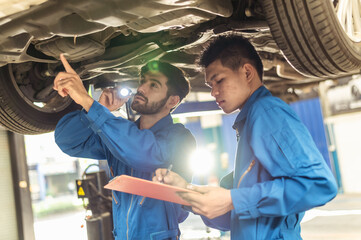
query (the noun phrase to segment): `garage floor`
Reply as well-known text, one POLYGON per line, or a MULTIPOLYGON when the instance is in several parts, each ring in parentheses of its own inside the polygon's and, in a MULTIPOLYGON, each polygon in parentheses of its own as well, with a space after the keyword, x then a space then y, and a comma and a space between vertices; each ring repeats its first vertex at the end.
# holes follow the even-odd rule
MULTIPOLYGON (((361 194, 339 194, 335 199, 325 206, 308 211, 305 216, 302 225, 302 236, 304 240, 361 240, 361 194)), ((50 235, 53 240, 73 239, 80 240, 87 240, 86 229, 84 218, 85 211, 78 211, 73 213, 61 214, 54 217, 45 218, 40 221, 35 221, 35 230, 36 240, 48 240, 50 235)), ((227 232, 223 237, 219 231, 208 229, 208 231, 198 216, 191 215, 181 226, 182 239, 186 240, 205 239, 219 239, 226 240, 230 239, 227 232)))

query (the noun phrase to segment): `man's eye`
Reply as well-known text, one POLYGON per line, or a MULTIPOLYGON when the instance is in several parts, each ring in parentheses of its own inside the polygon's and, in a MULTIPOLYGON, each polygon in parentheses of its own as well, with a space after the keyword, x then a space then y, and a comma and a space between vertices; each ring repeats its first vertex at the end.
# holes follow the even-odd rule
POLYGON ((158 87, 157 84, 153 83, 151 83, 150 86, 154 88, 157 88, 158 87))

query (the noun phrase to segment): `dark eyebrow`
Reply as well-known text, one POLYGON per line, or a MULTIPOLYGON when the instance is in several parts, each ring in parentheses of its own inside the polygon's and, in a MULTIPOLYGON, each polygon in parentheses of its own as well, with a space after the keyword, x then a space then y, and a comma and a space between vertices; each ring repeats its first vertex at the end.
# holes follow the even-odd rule
POLYGON ((220 73, 218 73, 214 74, 211 78, 210 81, 213 81, 215 77, 216 78, 219 74, 220 73))
POLYGON ((162 85, 162 83, 158 80, 154 78, 150 78, 149 80, 153 82, 155 82, 159 84, 161 87, 162 85))
MULTIPOLYGON (((149 78, 148 80, 152 82, 155 82, 161 86, 162 86, 162 83, 158 80, 154 78, 149 78)), ((144 76, 140 78, 140 83, 147 81, 146 80, 144 76)))
POLYGON ((210 81, 205 81, 205 84, 209 86, 211 86, 211 82, 215 80, 214 79, 220 74, 217 73, 213 75, 210 79, 210 81))

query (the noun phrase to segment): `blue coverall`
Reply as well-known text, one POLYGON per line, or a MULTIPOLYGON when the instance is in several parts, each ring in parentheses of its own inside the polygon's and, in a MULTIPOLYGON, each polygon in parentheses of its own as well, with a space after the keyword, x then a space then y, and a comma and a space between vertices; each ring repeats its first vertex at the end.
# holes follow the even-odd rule
MULTIPOLYGON (((187 168, 187 156, 195 147, 195 140, 192 134, 181 124, 174 124, 170 114, 160 120, 150 129, 139 130, 139 121, 133 122, 114 116, 104 107, 95 101, 87 114, 84 110, 70 113, 63 117, 57 125, 55 132, 55 139, 60 149, 71 156, 96 159, 107 159, 112 177, 124 174, 150 180, 155 170, 161 167, 166 169, 172 162, 174 171, 185 177, 189 182, 191 177, 187 168)), ((113 216, 114 228, 113 233, 116 240, 123 239, 176 239, 180 234, 178 224, 186 219, 188 213, 177 204, 130 194, 113 191, 113 216)))
POLYGON ((317 206, 323 205, 335 197, 337 193, 337 186, 333 175, 325 161, 315 145, 308 131, 290 107, 280 99, 273 97, 267 89, 262 86, 254 92, 247 101, 236 119, 233 127, 237 133, 238 143, 234 171, 222 179, 221 186, 231 190, 231 197, 235 209, 220 217, 210 220, 203 217, 204 222, 208 225, 219 229, 231 231, 231 239, 242 240, 302 239, 300 235, 300 224, 305 211, 317 206))

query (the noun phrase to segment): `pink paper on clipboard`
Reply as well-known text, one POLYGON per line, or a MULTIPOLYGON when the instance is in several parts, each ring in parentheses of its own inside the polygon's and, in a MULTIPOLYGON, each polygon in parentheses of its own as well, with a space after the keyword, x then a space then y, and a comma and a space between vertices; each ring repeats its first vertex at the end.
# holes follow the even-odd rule
POLYGON ((118 191, 157 199, 176 203, 189 206, 190 204, 178 196, 176 192, 189 192, 198 193, 191 190, 159 183, 126 175, 120 175, 108 183, 104 188, 118 191))

